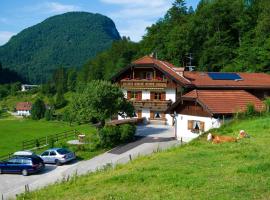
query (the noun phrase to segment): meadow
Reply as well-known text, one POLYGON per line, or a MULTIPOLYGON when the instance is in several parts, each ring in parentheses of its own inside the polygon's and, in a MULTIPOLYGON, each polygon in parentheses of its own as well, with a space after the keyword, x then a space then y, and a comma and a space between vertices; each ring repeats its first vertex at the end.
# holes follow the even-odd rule
POLYGON ((153 200, 164 199, 175 200, 196 199, 223 200, 269 199, 270 195, 270 150, 269 146, 270 142, 270 117, 261 117, 243 120, 238 120, 226 125, 219 129, 212 131, 216 134, 221 134, 233 136, 237 136, 239 130, 243 129, 252 137, 243 139, 235 143, 214 144, 207 142, 205 135, 190 143, 180 147, 176 147, 166 151, 156 153, 150 156, 141 157, 125 165, 120 165, 113 169, 109 168, 80 177, 75 177, 69 181, 55 184, 19 197, 19 199, 71 199, 107 199, 125 199, 129 200, 138 199, 149 199, 153 200))
POLYGON ((82 133, 88 135, 92 134, 95 130, 95 128, 89 125, 74 125, 70 126, 67 122, 52 121, 48 121, 42 120, 36 121, 29 119, 19 119, 9 116, 0 119, 0 156, 5 154, 12 153, 18 150, 21 150, 22 146, 22 142, 25 140, 29 140, 34 139, 41 137, 55 134, 75 129, 82 133))

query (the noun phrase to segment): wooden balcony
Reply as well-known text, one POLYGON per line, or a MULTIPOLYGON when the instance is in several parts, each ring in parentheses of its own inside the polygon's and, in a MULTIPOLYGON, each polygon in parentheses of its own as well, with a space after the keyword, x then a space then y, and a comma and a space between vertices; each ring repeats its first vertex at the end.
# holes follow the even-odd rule
POLYGON ((131 101, 133 105, 136 110, 140 110, 144 108, 146 108, 152 110, 159 111, 163 111, 167 110, 167 109, 171 104, 172 102, 169 100, 162 101, 154 100, 134 100, 130 99, 130 103, 131 101))
POLYGON ((137 80, 134 79, 130 80, 121 80, 120 84, 121 86, 121 87, 129 89, 136 89, 143 88, 141 89, 148 88, 159 88, 163 89, 167 88, 167 80, 147 80, 145 79, 141 80, 137 80))

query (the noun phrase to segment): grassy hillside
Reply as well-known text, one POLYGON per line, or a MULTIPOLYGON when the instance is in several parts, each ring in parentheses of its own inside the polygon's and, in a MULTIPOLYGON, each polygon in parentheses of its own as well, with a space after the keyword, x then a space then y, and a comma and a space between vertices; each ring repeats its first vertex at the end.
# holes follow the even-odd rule
MULTIPOLYGON (((46 104, 50 104, 49 99, 47 96, 43 95, 39 92, 38 93, 24 92, 17 92, 16 95, 10 95, 2 99, 0 99, 0 109, 2 108, 6 108, 10 111, 14 111, 15 108, 17 103, 20 102, 30 102, 34 103, 38 98, 41 98, 46 104)), ((64 94, 65 100, 67 100, 67 102, 70 102, 72 98, 73 93, 72 92, 68 92, 64 94)), ((64 108, 60 109, 62 110, 58 110, 58 112, 61 112, 64 108)), ((56 98, 55 96, 51 97, 51 98, 55 99, 56 98)))
POLYGON ((178 147, 165 152, 157 153, 151 156, 140 158, 126 165, 119 166, 115 169, 109 169, 77 178, 65 183, 59 183, 39 191, 33 192, 26 196, 27 199, 69 199, 72 195, 72 199, 126 199, 130 200, 135 199, 202 199, 229 199, 268 199, 270 195, 270 150, 269 146, 270 140, 270 117, 262 117, 264 118, 251 119, 243 121, 238 121, 221 128, 215 132, 220 134, 235 135, 242 129, 246 130, 252 137, 236 143, 218 144, 212 144, 207 142, 205 136, 182 147, 178 147))
POLYGON ((59 133, 70 130, 76 129, 88 135, 92 133, 96 130, 88 125, 82 125, 80 126, 76 125, 70 127, 68 123, 53 121, 47 122, 49 121, 36 121, 28 119, 16 119, 13 117, 5 117, 4 119, 0 119, 0 156, 8 154, 21 149, 22 147, 22 141, 27 140, 35 139, 41 137, 59 133))

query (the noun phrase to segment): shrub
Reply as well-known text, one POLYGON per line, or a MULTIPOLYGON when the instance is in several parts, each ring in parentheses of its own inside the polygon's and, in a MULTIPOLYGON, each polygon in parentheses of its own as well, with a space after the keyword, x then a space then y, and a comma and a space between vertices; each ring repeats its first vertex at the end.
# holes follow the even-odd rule
POLYGON ((251 104, 248 104, 246 108, 245 115, 249 117, 256 115, 256 111, 254 105, 250 103, 251 104))
POLYGON ((99 133, 101 146, 106 147, 113 147, 119 144, 120 144, 120 139, 121 135, 118 126, 106 126, 99 130, 99 133))
POLYGON ((33 104, 31 113, 32 119, 37 120, 38 120, 44 117, 44 116, 46 109, 44 102, 40 99, 37 99, 34 104, 33 104))
POLYGON ((121 125, 119 128, 121 134, 120 139, 121 142, 124 143, 129 142, 133 140, 136 132, 136 126, 128 124, 123 124, 125 125, 121 125))
POLYGON ((117 126, 106 126, 99 130, 100 145, 103 147, 113 147, 120 144, 129 142, 133 140, 136 131, 136 127, 133 125, 127 124, 123 124, 125 125, 117 126))
POLYGON ((45 120, 48 121, 53 120, 53 115, 54 111, 51 109, 47 109, 45 112, 45 120))

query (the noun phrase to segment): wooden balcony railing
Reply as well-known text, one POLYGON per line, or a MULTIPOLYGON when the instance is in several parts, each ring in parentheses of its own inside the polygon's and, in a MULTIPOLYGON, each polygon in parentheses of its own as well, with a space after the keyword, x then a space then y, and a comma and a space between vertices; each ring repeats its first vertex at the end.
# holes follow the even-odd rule
POLYGON ((121 80, 120 84, 121 84, 122 87, 127 88, 167 88, 167 80, 148 80, 142 79, 144 80, 137 80, 134 79, 130 80, 121 80))
POLYGON ((136 110, 145 108, 150 109, 157 111, 164 111, 170 106, 172 102, 169 100, 162 101, 154 100, 129 100, 131 101, 136 110))

